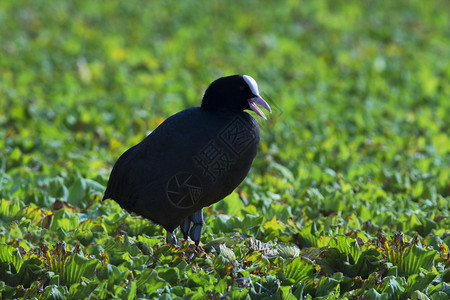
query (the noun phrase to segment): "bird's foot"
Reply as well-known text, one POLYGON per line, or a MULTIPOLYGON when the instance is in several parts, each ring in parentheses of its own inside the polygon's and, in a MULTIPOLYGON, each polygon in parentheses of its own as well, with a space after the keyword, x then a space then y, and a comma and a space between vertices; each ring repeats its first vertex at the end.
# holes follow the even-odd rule
POLYGON ((183 233, 184 239, 187 239, 189 235, 193 241, 194 241, 196 246, 198 247, 200 240, 202 232, 203 220, 203 212, 201 208, 200 210, 196 212, 190 216, 184 219, 180 225, 181 232, 183 233))
POLYGON ((177 240, 176 236, 174 232, 171 232, 167 231, 166 238, 166 243, 171 243, 169 244, 175 245, 177 244, 177 240))
POLYGON ((183 237, 186 241, 188 239, 190 228, 191 230, 191 221, 190 217, 188 217, 184 219, 180 225, 180 229, 183 235, 183 237))
POLYGON ((200 210, 196 212, 190 217, 193 224, 189 234, 191 238, 195 243, 196 246, 198 247, 200 240, 202 232, 203 220, 203 212, 204 211, 200 210))

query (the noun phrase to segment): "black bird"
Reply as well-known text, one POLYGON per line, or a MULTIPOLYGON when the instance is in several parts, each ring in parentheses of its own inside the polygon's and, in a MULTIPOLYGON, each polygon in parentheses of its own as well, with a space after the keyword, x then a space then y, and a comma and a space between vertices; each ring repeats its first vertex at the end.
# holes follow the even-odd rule
POLYGON ((245 75, 233 75, 215 80, 206 90, 200 107, 188 108, 168 118, 141 142, 128 150, 118 159, 112 170, 103 199, 112 199, 119 203, 122 208, 140 215, 162 226, 167 230, 167 242, 176 243, 176 238, 173 232, 179 225, 185 239, 189 236, 198 245, 201 237, 203 218, 202 208, 217 202, 227 196, 241 183, 248 173, 253 160, 256 155, 260 137, 258 123, 252 116, 243 110, 250 109, 266 120, 265 115, 256 104, 260 105, 271 112, 270 106, 261 98, 256 81, 252 77, 245 75))

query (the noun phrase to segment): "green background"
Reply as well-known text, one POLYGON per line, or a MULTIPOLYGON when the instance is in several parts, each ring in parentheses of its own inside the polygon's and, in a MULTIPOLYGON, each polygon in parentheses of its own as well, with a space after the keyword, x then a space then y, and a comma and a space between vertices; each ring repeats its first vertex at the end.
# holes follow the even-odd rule
POLYGON ((449 208, 450 188, 450 22, 448 1, 88 1, 18 1, 1 1, 0 5, 0 291, 3 298, 22 297, 45 299, 62 298, 185 298, 222 297, 239 299, 273 297, 287 299, 304 296, 311 298, 415 298, 446 299, 450 293, 449 253, 450 233, 449 208), (202 250, 194 254, 192 245, 184 242, 175 247, 164 245, 164 230, 146 220, 128 214, 112 201, 100 202, 111 168, 122 152, 137 143, 166 118, 183 109, 199 104, 205 88, 217 77, 233 74, 249 74, 257 80, 262 95, 274 109, 267 122, 256 116, 261 127, 261 145, 250 174, 236 192, 212 207, 206 208, 202 250))

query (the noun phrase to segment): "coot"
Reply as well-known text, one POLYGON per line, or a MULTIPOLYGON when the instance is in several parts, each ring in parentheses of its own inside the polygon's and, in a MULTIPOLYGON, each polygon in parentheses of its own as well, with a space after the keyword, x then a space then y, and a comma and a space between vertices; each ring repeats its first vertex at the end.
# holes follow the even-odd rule
POLYGON ((258 123, 252 116, 243 110, 250 109, 266 120, 266 117, 256 103, 271 112, 270 106, 260 96, 256 81, 248 75, 233 75, 215 80, 206 90, 200 107, 188 108, 168 118, 141 142, 123 153, 113 167, 103 199, 112 199, 119 203, 122 208, 140 215, 162 226, 167 230, 167 242, 176 243, 174 231, 179 225, 185 239, 190 236, 197 246, 201 237, 203 218, 202 208, 217 202, 227 196, 241 183, 248 173, 253 160, 256 155, 260 137, 258 123))

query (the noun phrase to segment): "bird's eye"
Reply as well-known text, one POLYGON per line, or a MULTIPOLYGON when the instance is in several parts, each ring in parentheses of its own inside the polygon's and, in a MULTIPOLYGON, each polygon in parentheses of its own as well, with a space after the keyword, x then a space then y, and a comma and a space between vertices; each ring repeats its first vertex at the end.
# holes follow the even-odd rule
POLYGON ((243 91, 245 90, 244 86, 240 86, 240 90, 243 91))

